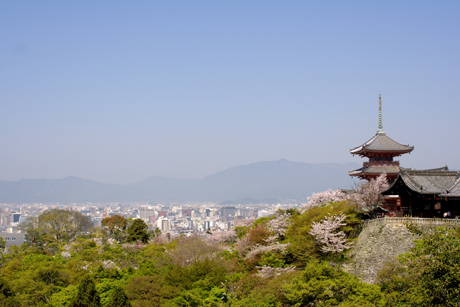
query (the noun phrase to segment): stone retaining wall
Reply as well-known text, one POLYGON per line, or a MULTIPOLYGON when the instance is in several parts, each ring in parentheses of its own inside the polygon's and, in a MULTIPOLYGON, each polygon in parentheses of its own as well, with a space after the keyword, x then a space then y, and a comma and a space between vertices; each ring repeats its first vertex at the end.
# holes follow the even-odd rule
POLYGON ((415 224, 429 227, 447 224, 456 224, 460 225, 460 220, 456 219, 440 219, 418 218, 384 217, 386 218, 375 219, 364 222, 362 230, 350 255, 352 259, 351 263, 344 264, 342 268, 346 271, 359 277, 366 283, 374 283, 377 274, 387 262, 397 261, 396 257, 400 254, 408 252, 414 245, 414 240, 418 237, 407 230, 405 223, 410 221, 415 224))

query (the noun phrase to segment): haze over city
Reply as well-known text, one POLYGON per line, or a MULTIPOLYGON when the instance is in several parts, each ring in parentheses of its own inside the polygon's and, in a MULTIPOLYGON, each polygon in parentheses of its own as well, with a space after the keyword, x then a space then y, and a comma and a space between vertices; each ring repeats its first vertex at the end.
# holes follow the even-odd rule
POLYGON ((356 1, 240 1, 222 2, 210 1, 62 2, 1 1, 0 8, 0 180, 14 181, 23 178, 62 178, 70 175, 107 183, 133 183, 152 176, 165 176, 179 178, 200 178, 234 166, 263 161, 286 160, 313 163, 362 163, 362 159, 350 155, 348 150, 363 143, 373 136, 378 127, 378 94, 382 93, 383 113, 383 129, 398 142, 416 147, 412 153, 399 159, 403 167, 432 168, 447 165, 452 169, 460 169, 460 153, 458 120, 460 111, 460 1, 392 1, 378 2, 356 1))

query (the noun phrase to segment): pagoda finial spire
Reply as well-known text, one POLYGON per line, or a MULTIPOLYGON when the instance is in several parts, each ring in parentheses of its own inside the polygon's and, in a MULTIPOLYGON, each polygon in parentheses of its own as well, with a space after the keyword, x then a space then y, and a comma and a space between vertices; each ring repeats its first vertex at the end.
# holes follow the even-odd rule
POLYGON ((384 131, 383 132, 382 117, 382 106, 381 99, 381 95, 379 92, 379 122, 378 131, 379 133, 383 133, 384 131))

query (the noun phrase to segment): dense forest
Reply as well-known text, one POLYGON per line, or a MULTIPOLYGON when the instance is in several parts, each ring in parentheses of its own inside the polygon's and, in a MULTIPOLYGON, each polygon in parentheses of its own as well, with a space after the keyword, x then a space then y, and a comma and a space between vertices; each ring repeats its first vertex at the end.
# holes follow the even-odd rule
MULTIPOLYGON (((261 218, 229 231, 209 230, 206 236, 193 235, 176 237, 156 231, 150 231, 141 219, 127 219, 117 215, 104 219, 101 227, 92 227, 87 217, 77 212, 53 209, 29 220, 21 226, 26 233, 27 244, 12 246, 0 258, 0 306, 53 306, 57 307, 80 306, 261 306, 460 306, 460 229, 450 226, 424 229, 408 224, 408 228, 419 236, 414 248, 409 252, 390 262, 378 275, 377 284, 366 284, 341 269, 341 264, 350 261, 348 254, 359 233, 366 211, 356 202, 349 199, 341 200, 334 198, 317 197, 317 204, 298 210, 278 211, 274 216, 261 218)), ((0 248, 4 249, 6 242, 0 242, 0 248)))

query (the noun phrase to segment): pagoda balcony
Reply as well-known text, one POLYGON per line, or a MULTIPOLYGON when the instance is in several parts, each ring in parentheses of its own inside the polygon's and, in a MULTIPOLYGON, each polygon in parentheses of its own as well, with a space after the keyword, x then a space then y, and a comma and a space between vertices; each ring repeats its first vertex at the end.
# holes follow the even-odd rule
POLYGON ((400 165, 399 161, 374 161, 372 162, 364 162, 363 164, 363 168, 366 168, 372 166, 398 166, 400 165))

